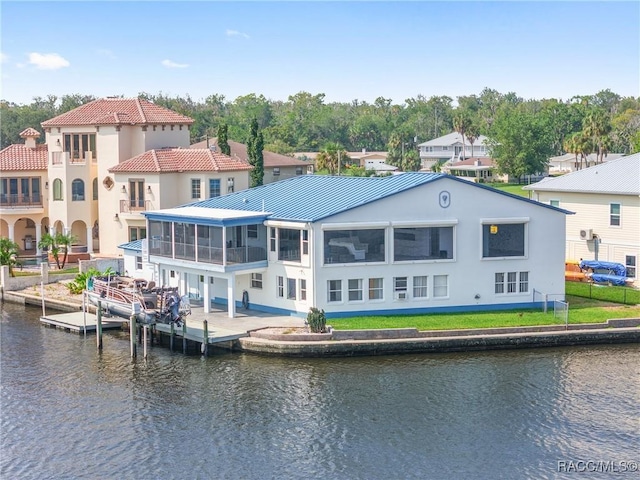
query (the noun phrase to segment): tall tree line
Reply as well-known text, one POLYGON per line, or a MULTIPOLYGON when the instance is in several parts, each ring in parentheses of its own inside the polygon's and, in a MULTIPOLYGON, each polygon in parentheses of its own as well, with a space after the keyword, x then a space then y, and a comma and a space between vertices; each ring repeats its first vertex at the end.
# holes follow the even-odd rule
MULTIPOLYGON (((138 96, 188 116, 196 120, 191 129, 192 142, 216 135, 223 124, 230 140, 248 143, 252 135, 252 124, 255 120, 262 136, 265 150, 286 154, 308 151, 320 151, 329 143, 347 151, 390 151, 392 162, 406 170, 413 170, 419 166, 416 146, 420 143, 454 131, 464 132, 466 141, 472 147, 480 134, 488 137, 500 169, 506 173, 538 171, 548 156, 577 151, 595 153, 602 159, 609 152, 632 153, 640 150, 640 98, 622 97, 606 89, 591 96, 577 96, 565 101, 556 99, 526 100, 512 92, 504 93, 486 87, 478 94, 459 96, 455 99, 445 96, 417 96, 397 105, 389 99, 380 96, 372 103, 356 100, 349 103, 327 102, 323 93, 298 92, 284 101, 275 101, 254 93, 227 100, 223 95, 213 94, 200 101, 185 97, 141 92, 138 96)), ((1 148, 20 142, 19 133, 26 127, 40 128, 41 122, 95 99, 92 95, 76 95, 35 97, 30 105, 0 101, 1 132, 1 148)))

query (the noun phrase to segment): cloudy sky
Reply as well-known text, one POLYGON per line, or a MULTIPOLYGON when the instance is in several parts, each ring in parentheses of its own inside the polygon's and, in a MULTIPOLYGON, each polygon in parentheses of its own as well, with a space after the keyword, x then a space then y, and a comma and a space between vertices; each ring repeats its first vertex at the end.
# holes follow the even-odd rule
POLYGON ((436 2, 420 1, 398 2, 305 2, 204 2, 19 2, 3 1, 1 15, 1 99, 28 104, 34 97, 78 93, 100 96, 115 95, 135 96, 140 92, 188 95, 199 101, 212 94, 224 95, 228 101, 253 92, 274 100, 285 100, 296 92, 325 93, 327 102, 374 101, 379 95, 399 103, 418 95, 469 95, 490 87, 504 93, 512 91, 525 98, 567 98, 609 89, 624 96, 640 96, 640 1, 613 2, 436 2))

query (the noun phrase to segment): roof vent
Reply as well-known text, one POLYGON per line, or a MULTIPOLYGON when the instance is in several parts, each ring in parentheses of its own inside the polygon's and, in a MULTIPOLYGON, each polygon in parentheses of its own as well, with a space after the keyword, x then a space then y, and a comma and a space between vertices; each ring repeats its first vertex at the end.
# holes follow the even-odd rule
POLYGON ((212 152, 216 152, 217 149, 215 145, 211 145, 209 148, 212 152))

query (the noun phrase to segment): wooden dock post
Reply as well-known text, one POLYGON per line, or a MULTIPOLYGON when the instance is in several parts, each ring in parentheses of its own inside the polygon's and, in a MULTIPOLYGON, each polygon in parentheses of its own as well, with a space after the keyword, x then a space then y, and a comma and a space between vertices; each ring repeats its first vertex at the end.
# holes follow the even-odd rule
POLYGON ((182 331, 183 339, 182 344, 183 342, 183 354, 186 354, 187 352, 187 331, 186 320, 183 320, 182 331))
POLYGON ((96 320, 96 330, 97 348, 99 351, 102 350, 103 345, 102 336, 102 305, 101 301, 98 301, 96 320))
POLYGON ((207 357, 208 351, 208 322, 205 318, 203 321, 203 341, 201 350, 203 355, 207 357))
POLYGON ((170 351, 173 352, 173 348, 175 332, 175 326, 173 322, 171 322, 170 327, 170 351))
POLYGON ((130 339, 131 353, 131 357, 133 358, 137 356, 136 335, 136 317, 133 313, 130 317, 130 339))
POLYGON ((148 325, 144 325, 143 328, 143 355, 146 360, 148 355, 147 352, 147 339, 148 329, 148 325))

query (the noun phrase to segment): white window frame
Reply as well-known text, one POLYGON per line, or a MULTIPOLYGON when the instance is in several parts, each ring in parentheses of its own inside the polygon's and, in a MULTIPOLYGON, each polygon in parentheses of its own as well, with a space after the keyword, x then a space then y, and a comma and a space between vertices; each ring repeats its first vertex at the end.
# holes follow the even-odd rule
POLYGON ((306 279, 300 279, 299 283, 300 301, 306 301, 307 299, 307 284, 306 279))
POLYGON ((528 293, 529 291, 529 272, 527 271, 521 271, 518 275, 518 289, 519 293, 528 293))
POLYGON ((510 294, 513 293, 517 293, 518 289, 518 276, 517 272, 507 272, 506 292, 510 294))
POLYGON ((363 279, 348 279, 347 282, 348 291, 347 300, 352 303, 357 302, 364 302, 363 289, 363 279), (355 294, 356 298, 352 298, 352 294, 355 294))
POLYGON ((234 177, 228 177, 227 180, 227 193, 233 193, 235 190, 235 182, 234 177))
POLYGON ((621 207, 621 203, 617 202, 611 202, 609 205, 609 226, 618 228, 621 227, 621 215, 622 211, 621 207), (617 205, 618 209, 618 213, 613 213, 613 205, 617 205), (617 225, 613 223, 614 219, 618 220, 617 221, 617 225))
POLYGON ((374 277, 368 279, 368 297, 369 301, 384 301, 384 278, 380 277, 374 277), (372 296, 373 291, 379 294, 380 297, 372 296), (372 285, 372 281, 376 283, 379 281, 379 286, 372 285))
POLYGON ((273 170, 273 176, 280 176, 280 167, 274 167, 273 170))
POLYGON ((433 299, 444 299, 449 298, 449 290, 448 275, 433 275, 433 299), (444 280, 444 284, 439 284, 443 278, 444 280))
POLYGON ((193 178, 191 180, 191 199, 194 200, 199 200, 201 197, 201 179, 193 178))
POLYGON ((413 276, 412 282, 413 292, 413 298, 428 298, 428 276, 424 275, 419 276, 413 276), (424 283, 420 282, 424 281, 424 283))
POLYGON ((288 277, 287 280, 287 299, 290 300, 297 300, 297 279, 288 277))
POLYGON ((276 294, 278 298, 284 298, 284 277, 282 276, 277 276, 276 279, 277 279, 276 284, 276 294))
POLYGON ((550 199, 549 201, 549 205, 552 206, 559 208, 560 206, 560 200, 556 199, 550 199))
POLYGON ((327 303, 342 303, 342 280, 327 280, 327 303), (332 300, 332 293, 335 299, 332 300), (331 287, 333 283, 333 288, 331 287))
POLYGON ((638 260, 638 256, 634 254, 625 254, 625 265, 627 272, 627 278, 629 278, 636 279, 637 277, 638 260), (629 264, 629 259, 633 259, 633 264, 629 264), (633 271, 633 275, 630 274, 630 269, 634 270, 633 271))
POLYGON ((260 289, 264 288, 263 287, 263 278, 262 273, 251 273, 251 277, 250 284, 251 288, 260 289))
POLYGON ((494 276, 494 293, 498 295, 506 293, 505 292, 505 273, 503 272, 496 272, 494 276))

